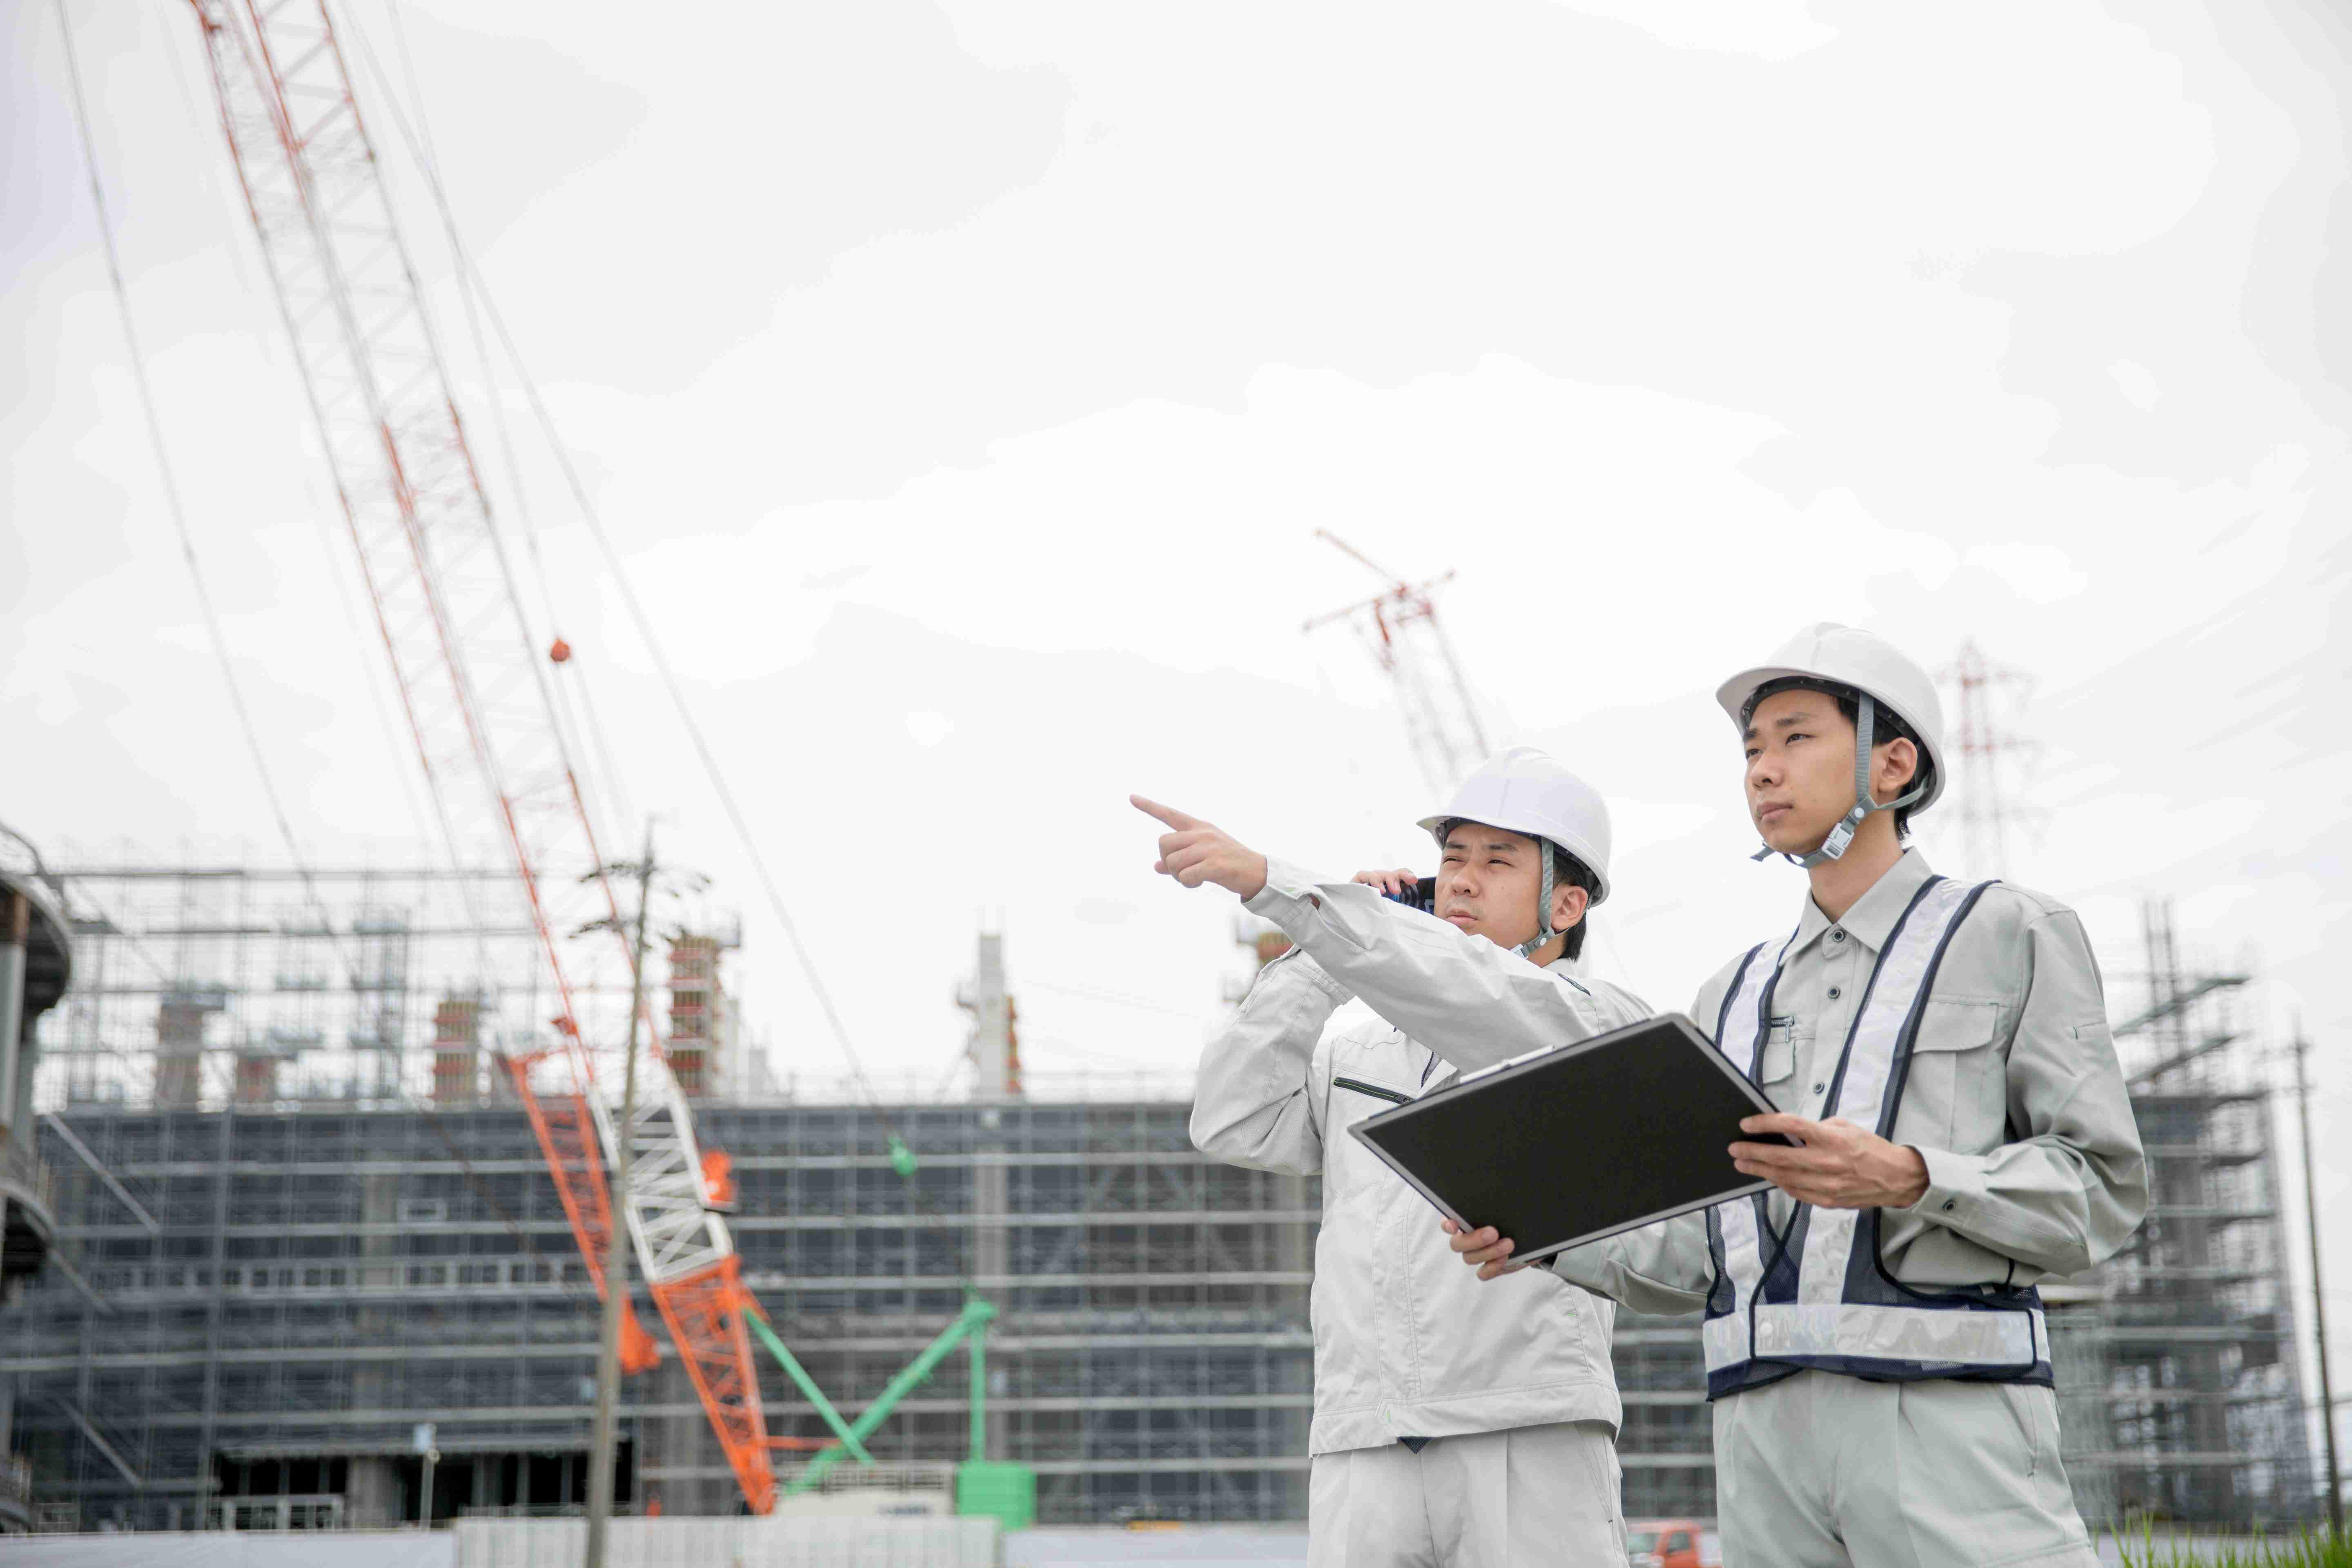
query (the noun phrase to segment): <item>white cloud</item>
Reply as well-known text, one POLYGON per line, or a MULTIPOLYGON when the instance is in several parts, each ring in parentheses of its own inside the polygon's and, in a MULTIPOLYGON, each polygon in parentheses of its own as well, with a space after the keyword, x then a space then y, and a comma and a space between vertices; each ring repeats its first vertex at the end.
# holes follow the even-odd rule
MULTIPOLYGON (((1619 890, 1596 924, 1595 962, 1675 1006, 1730 952, 1786 920, 1801 885, 1785 866, 1755 866, 1714 682, 1817 618, 1867 625, 1939 664, 1964 637, 2040 679, 2022 722, 2050 751, 2035 796, 2057 814, 2015 874, 2083 905, 2103 943, 2128 950, 2138 891, 2178 893, 2185 921, 2263 943, 2278 995, 2340 1014, 2331 957, 2352 935, 2346 847, 2323 784, 2338 772, 2349 353, 2324 279, 2348 137, 2298 16, 2239 6, 2116 17, 2083 0, 1971 12, 1759 5, 1496 4, 1445 18, 1404 7, 877 6, 768 12, 736 49, 595 8, 438 1, 408 10, 455 199, 623 558, 863 1047, 879 1068, 938 1069, 958 1047, 971 908, 1003 907, 1014 978, 1093 984, 1172 1012, 1095 1004, 1042 1027, 1070 1045, 1184 1066, 1239 959, 1223 904, 1153 879, 1133 787, 1197 806, 1267 847, 1337 871, 1421 856, 1425 792, 1363 650, 1299 623, 1381 585, 1311 534, 1328 526, 1400 573, 1457 572, 1440 604, 1496 729, 1570 755, 1619 805, 1619 890), (914 942, 888 939, 929 890, 951 912, 914 942)), ((5 53, 9 187, 62 195, 6 208, 0 450, 0 725, 40 738, 55 765, 16 779, 10 824, 38 837, 272 843, 200 636, 128 378, 45 13, 26 12, 29 47, 5 53)), ((382 651, 344 610, 341 525, 210 123, 168 77, 205 89, 186 18, 100 8, 77 14, 106 73, 100 149, 181 482, 259 716, 312 837, 396 858, 420 852, 396 770, 412 765, 367 689, 382 651)), ((674 813, 678 853, 749 907, 741 966, 761 1028, 831 1048, 561 477, 533 446, 521 464, 539 559, 636 804, 674 813)), ((413 239, 458 344, 434 215, 412 211, 413 239)), ((457 381, 486 454, 489 425, 464 349, 457 381)), ((490 458, 502 517, 524 514, 490 458)))
POLYGON ((1813 19, 1804 0, 1709 0, 1705 3, 1661 6, 1638 0, 1559 0, 1566 7, 1580 14, 1631 25, 1676 48, 1745 54, 1779 61, 1821 46, 1838 37, 1835 30, 1813 19))
POLYGON ((1962 557, 1967 564, 1985 568, 2004 580, 2025 602, 2045 606, 2081 594, 2090 584, 2089 574, 2079 569, 2065 551, 2050 544, 2014 542, 1970 544, 1962 557))
POLYGON ((905 717, 905 725, 908 735, 918 745, 927 748, 936 747, 955 731, 955 721, 947 715, 932 710, 909 711, 905 717))
POLYGON ((2120 359, 2109 366, 2108 370, 2124 398, 2134 406, 2144 411, 2153 409, 2161 395, 2161 388, 2153 374, 2137 363, 2120 359))

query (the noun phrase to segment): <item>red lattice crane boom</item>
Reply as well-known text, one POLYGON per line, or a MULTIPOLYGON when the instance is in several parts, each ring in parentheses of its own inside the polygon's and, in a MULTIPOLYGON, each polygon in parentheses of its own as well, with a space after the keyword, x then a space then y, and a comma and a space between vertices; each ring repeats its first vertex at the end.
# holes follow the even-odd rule
MULTIPOLYGON (((553 1043, 508 1058, 509 1068, 600 1295, 613 1221, 608 1174, 623 1131, 598 1082, 617 1083, 625 1046, 584 1034, 561 934, 599 916, 624 931, 571 747, 458 413, 325 0, 194 0, 230 149, 325 449, 408 725, 452 852, 497 840, 510 847, 529 915, 540 934, 558 1006, 553 1043)), ((751 1307, 726 1222, 708 1207, 688 1106, 668 1069, 647 1010, 624 1216, 637 1261, 753 1511, 770 1511, 777 1489, 743 1313, 751 1307)), ((653 1364, 656 1347, 632 1316, 624 1333, 633 1371, 653 1364)))
POLYGON ((1452 579, 1451 571, 1416 585, 1392 574, 1326 529, 1315 533, 1393 585, 1375 596, 1307 620, 1302 629, 1307 632, 1339 620, 1354 626, 1381 670, 1393 684, 1417 761, 1433 792, 1446 795, 1487 753, 1487 743, 1475 702, 1436 613, 1432 591, 1452 579))

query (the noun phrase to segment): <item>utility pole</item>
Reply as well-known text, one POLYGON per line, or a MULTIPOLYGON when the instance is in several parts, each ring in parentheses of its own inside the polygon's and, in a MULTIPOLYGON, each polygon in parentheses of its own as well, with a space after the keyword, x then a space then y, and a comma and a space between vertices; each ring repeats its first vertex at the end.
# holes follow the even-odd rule
POLYGON ((2326 1301, 2321 1262, 2320 1225, 2317 1215, 2306 1059, 2310 1047, 2298 1016, 2294 1048, 2310 1252, 2315 1340, 2326 1469, 2328 1518, 2332 1535, 2340 1538, 2344 1531, 2344 1517, 2335 1422, 2335 1408, 2329 1366, 2326 1301))
POLYGON ((589 1481, 588 1521, 585 1568, 605 1568, 609 1522, 614 1493, 616 1394, 620 1376, 620 1339, 628 1289, 628 1187, 633 1152, 640 1016, 643 1006, 650 897, 654 870, 654 826, 649 816, 638 874, 638 899, 632 950, 632 987, 624 1079, 624 1093, 611 1176, 613 1224, 610 1227, 589 1481))

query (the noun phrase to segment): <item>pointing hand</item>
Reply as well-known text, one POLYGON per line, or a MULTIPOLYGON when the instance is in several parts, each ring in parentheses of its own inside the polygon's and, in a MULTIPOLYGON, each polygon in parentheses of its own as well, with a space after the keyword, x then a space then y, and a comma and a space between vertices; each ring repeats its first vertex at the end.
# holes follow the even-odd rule
POLYGON ((1266 859, 1213 826, 1176 809, 1139 795, 1130 795, 1131 804, 1173 830, 1158 838, 1159 858, 1152 869, 1170 876, 1188 889, 1213 882, 1246 900, 1263 889, 1267 878, 1266 859))

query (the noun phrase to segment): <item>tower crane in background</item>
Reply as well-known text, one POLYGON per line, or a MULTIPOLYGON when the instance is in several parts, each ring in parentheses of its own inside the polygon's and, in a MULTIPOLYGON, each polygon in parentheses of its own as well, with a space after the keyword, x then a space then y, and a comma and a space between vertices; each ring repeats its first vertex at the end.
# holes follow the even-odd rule
POLYGON ((1354 626, 1397 692, 1417 763, 1434 795, 1445 795, 1490 750, 1470 689, 1437 616, 1432 592, 1452 579, 1452 571, 1415 585, 1392 574, 1326 529, 1315 533, 1393 585, 1375 596, 1307 620, 1302 629, 1307 633, 1341 620, 1354 626))
MULTIPOLYGON (((689 1108, 669 1069, 648 1008, 643 1009, 635 1117, 624 1130, 608 1098, 627 1047, 590 1035, 575 1005, 565 934, 600 917, 616 935, 626 930, 597 844, 589 791, 481 480, 325 0, 193 0, 233 160, 314 416, 442 834, 453 854, 493 839, 508 845, 553 984, 552 1036, 533 1028, 506 1064, 600 1294, 614 1222, 607 1175, 624 1135, 633 1151, 622 1216, 635 1258, 753 1512, 771 1510, 777 1490, 746 1323, 751 1302, 727 1224, 709 1207, 689 1108)), ((651 1337, 631 1318, 625 1331, 625 1364, 642 1371, 658 1357, 651 1337)))

